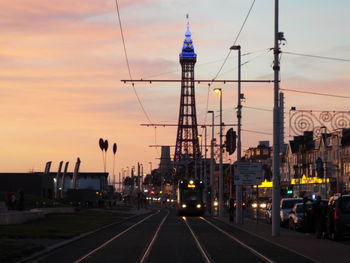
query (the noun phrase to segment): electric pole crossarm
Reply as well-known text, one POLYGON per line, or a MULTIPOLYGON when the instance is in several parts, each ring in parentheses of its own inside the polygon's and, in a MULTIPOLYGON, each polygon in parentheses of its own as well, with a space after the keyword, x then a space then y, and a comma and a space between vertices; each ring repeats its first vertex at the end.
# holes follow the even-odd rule
MULTIPOLYGON (((148 82, 151 84, 154 82, 160 82, 164 83, 169 82, 182 82, 182 80, 181 79, 177 80, 173 80, 169 79, 170 80, 154 79, 141 79, 131 80, 127 80, 123 79, 125 80, 120 80, 120 81, 125 83, 130 82, 134 83, 135 82, 148 82)), ((204 83, 224 83, 222 84, 231 83, 236 83, 240 81, 238 80, 194 80, 192 81, 199 83, 197 84, 204 83)), ((275 81, 271 80, 242 80, 239 82, 254 83, 271 83, 275 81)))
MULTIPOLYGON (((140 124, 140 126, 153 127, 167 127, 171 126, 170 127, 174 126, 176 127, 180 125, 176 124, 140 124)), ((197 124, 197 126, 201 126, 202 128, 207 127, 218 126, 219 128, 220 124, 197 124)), ((223 124, 220 126, 237 126, 237 124, 223 124)), ((180 126, 186 127, 190 127, 193 125, 182 125, 180 126)))

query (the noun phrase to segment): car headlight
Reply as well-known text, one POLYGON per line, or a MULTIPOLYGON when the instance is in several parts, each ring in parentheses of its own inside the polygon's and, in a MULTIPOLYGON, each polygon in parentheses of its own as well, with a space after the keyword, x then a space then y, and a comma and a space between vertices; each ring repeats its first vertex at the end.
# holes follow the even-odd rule
POLYGON ((186 204, 182 204, 182 208, 186 208, 188 206, 186 204))
POLYGON ((257 208, 257 203, 252 203, 252 207, 255 208, 257 208))
POLYGON ((197 204, 196 206, 198 209, 201 208, 201 204, 197 204))
POLYGON ((213 205, 216 206, 218 206, 218 202, 216 201, 214 201, 213 205))
POLYGON ((266 208, 266 203, 261 203, 260 206, 260 208, 266 208))

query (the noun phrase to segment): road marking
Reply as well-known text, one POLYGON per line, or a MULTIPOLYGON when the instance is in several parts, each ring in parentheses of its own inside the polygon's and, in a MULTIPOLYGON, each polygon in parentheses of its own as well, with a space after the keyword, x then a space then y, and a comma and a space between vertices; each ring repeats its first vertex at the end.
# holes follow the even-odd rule
POLYGON ((194 233, 192 229, 188 223, 186 217, 183 216, 182 218, 189 229, 194 239, 196 244, 206 263, 210 263, 214 261, 210 260, 209 256, 207 254, 204 250, 199 241, 194 233))
POLYGON ((140 224, 144 221, 153 216, 159 213, 159 209, 158 212, 150 215, 141 220, 135 224, 131 226, 125 230, 113 237, 98 247, 88 253, 75 261, 73 262, 75 263, 79 263, 81 262, 98 251, 104 247, 105 247, 114 240, 116 239, 133 228, 140 224))
POLYGON ((232 239, 238 243, 242 246, 244 247, 254 254, 267 262, 272 263, 274 263, 274 261, 268 258, 257 251, 251 247, 233 236, 215 225, 209 221, 203 218, 204 217, 199 217, 203 220, 208 224, 215 228, 219 231, 224 234, 228 237, 232 239))
POLYGON ((163 219, 159 225, 151 241, 148 246, 146 251, 140 261, 140 263, 146 262, 145 261, 148 256, 155 241, 162 226, 167 218, 169 214, 169 210, 167 210, 168 213, 167 214, 163 219))

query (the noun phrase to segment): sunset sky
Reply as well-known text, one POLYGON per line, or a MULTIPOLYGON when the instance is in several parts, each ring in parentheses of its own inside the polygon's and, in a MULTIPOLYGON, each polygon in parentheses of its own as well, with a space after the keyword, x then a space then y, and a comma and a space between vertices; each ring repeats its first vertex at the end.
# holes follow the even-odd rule
MULTIPOLYGON (((130 167, 140 162, 144 164, 145 172, 149 172, 149 161, 156 168, 161 150, 148 147, 154 144, 175 145, 176 128, 147 128, 139 125, 148 122, 140 107, 131 86, 119 81, 128 77, 117 14, 115 0, 63 0, 59 1, 39 0, 0 0, 0 108, 1 130, 0 172, 26 172, 30 170, 43 171, 46 161, 53 161, 52 171, 56 171, 59 161, 71 161, 70 172, 77 157, 81 159, 81 171, 103 171, 102 158, 98 143, 100 137, 108 139, 110 144, 117 143, 116 174, 123 168, 130 167)), ((216 75, 236 36, 251 5, 252 0, 191 0, 118 0, 132 77, 136 79, 144 78, 179 79, 181 70, 178 58, 186 29, 186 13, 190 15, 190 23, 197 59, 195 74, 197 79, 212 79, 216 75)), ((292 0, 280 2, 280 31, 284 31, 287 41, 281 50, 291 52, 350 59, 349 11, 350 4, 348 0, 292 0)), ((328 93, 350 96, 350 63, 283 54, 281 62, 281 88, 328 93)), ((242 68, 242 79, 273 79, 272 67, 273 53, 267 50, 273 46, 273 0, 257 0, 237 44, 242 45, 242 54, 252 53, 242 57, 242 63, 249 61, 242 68)), ((145 108, 153 123, 177 123, 179 106, 180 84, 147 84, 137 83, 135 87, 145 108)), ((242 90, 246 99, 243 106, 261 108, 267 110, 243 109, 243 129, 272 133, 273 84, 242 84, 242 90)), ((299 109, 316 110, 349 110, 350 100, 312 95, 286 92, 286 113, 292 105, 299 109)), ((216 85, 223 89, 224 122, 235 124, 236 84, 216 85)), ((208 88, 206 84, 196 85, 197 116, 199 124, 205 121, 208 88)), ((234 51, 217 79, 237 79, 237 55, 234 51)), ((244 148, 256 146, 259 140, 271 140, 273 136, 243 131, 242 143, 244 148)), ((210 90, 208 109, 218 111, 219 101, 217 95, 210 90)), ((108 154, 108 171, 112 172, 112 152, 110 147, 108 154)), ((288 113, 285 121, 288 127, 288 113)), ((290 134, 287 127, 284 133, 290 134)))

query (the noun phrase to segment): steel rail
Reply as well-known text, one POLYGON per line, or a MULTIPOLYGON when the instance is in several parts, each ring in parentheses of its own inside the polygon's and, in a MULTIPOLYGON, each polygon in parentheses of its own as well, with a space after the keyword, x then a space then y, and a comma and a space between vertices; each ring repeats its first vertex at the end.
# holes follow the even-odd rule
POLYGON ((110 239, 105 242, 101 245, 91 251, 78 259, 74 261, 74 263, 78 263, 82 262, 89 257, 94 254, 98 251, 105 247, 113 241, 121 236, 127 232, 143 222, 149 218, 159 213, 160 212, 158 209, 157 213, 152 214, 139 221, 123 231, 119 233, 110 239))
POLYGON ((208 254, 204 249, 200 243, 198 239, 190 226, 187 221, 186 217, 183 216, 182 218, 189 230, 191 234, 195 241, 196 245, 198 248, 204 259, 206 263, 214 263, 214 259, 213 261, 208 254))
POLYGON ((275 261, 274 261, 260 253, 256 250, 250 246, 241 241, 237 238, 228 233, 219 227, 202 217, 199 218, 222 233, 231 239, 235 241, 245 248, 247 249, 255 255, 260 258, 266 262, 271 263, 275 263, 275 261))
POLYGON ((154 235, 145 252, 140 261, 140 263, 144 263, 147 258, 148 257, 150 252, 152 248, 154 243, 158 236, 158 234, 160 230, 168 216, 170 212, 167 209, 167 214, 163 219, 159 225, 154 235))

